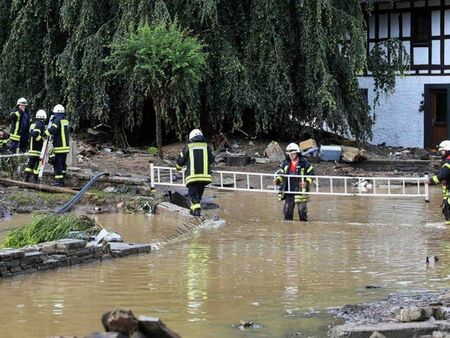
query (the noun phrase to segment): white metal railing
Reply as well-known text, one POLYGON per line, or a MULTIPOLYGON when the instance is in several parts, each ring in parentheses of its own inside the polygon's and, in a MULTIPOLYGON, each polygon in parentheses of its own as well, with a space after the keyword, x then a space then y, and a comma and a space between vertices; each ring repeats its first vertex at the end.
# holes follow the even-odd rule
MULTIPOLYGON (((273 185, 273 181, 277 176, 297 178, 301 180, 311 177, 314 180, 309 192, 302 192, 302 194, 321 195, 353 196, 402 197, 423 197, 428 203, 429 199, 429 186, 425 181, 425 177, 371 177, 349 176, 322 176, 280 175, 272 173, 236 172, 216 170, 212 172, 212 182, 208 187, 224 190, 278 193, 280 188, 273 185)), ((181 186, 185 186, 185 175, 184 170, 179 172, 174 167, 164 167, 154 166, 151 162, 150 167, 150 179, 152 188, 156 185, 181 186)), ((290 187, 291 180, 286 180, 288 186, 285 193, 299 193, 299 191, 290 187)))

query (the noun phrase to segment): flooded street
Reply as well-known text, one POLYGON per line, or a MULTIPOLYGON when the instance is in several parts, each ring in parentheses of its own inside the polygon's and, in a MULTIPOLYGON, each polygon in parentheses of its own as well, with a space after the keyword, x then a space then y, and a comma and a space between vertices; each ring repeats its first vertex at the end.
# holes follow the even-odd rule
MULTIPOLYGON (((449 286, 450 264, 449 259, 450 235, 439 209, 440 189, 434 188, 430 205, 419 199, 390 199, 367 197, 311 197, 308 223, 282 222, 282 202, 277 202, 275 196, 267 194, 227 193, 208 190, 205 196, 214 198, 221 208, 207 212, 211 215, 217 214, 228 222, 223 226, 192 233, 149 254, 0 280, 0 326, 4 337, 46 337, 52 335, 83 335, 95 331, 102 331, 100 317, 103 312, 118 308, 130 308, 135 314, 160 317, 168 326, 185 338, 288 337, 290 333, 301 332, 303 336, 325 337, 332 319, 325 310, 330 307, 379 299, 391 292, 421 288, 433 289, 449 286), (234 327, 241 320, 252 320, 263 325, 261 330, 241 331, 234 327), (425 256, 437 256, 442 259, 435 265, 426 267, 425 256), (381 288, 369 289, 365 286, 376 286, 381 288)), ((177 219, 160 216, 126 215, 100 215, 96 218, 105 226, 121 233, 127 242, 152 242, 175 233, 177 219)), ((10 220, 0 223, 0 235, 14 223, 10 220)), ((16 222, 25 221, 21 216, 16 222)))

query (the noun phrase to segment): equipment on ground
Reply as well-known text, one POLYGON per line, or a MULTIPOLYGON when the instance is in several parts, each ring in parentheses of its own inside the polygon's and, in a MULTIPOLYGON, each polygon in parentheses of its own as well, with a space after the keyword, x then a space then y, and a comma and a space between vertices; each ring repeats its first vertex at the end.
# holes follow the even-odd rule
POLYGON ((57 214, 61 214, 66 212, 70 210, 82 197, 98 179, 104 176, 108 176, 110 174, 107 172, 101 172, 93 177, 76 195, 63 206, 59 209, 54 212, 57 214))
MULTIPOLYGON (((44 139, 41 151, 39 158, 38 173, 38 181, 41 182, 43 175, 45 166, 48 160, 51 144, 50 145, 51 137, 50 135, 49 137, 48 137, 44 139)), ((47 126, 47 130, 51 126, 52 122, 52 118, 50 118, 47 126)))

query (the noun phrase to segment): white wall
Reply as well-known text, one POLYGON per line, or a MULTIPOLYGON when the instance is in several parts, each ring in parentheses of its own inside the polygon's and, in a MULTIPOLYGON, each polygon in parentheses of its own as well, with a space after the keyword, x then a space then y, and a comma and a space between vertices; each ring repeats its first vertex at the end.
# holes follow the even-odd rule
POLYGON ((372 77, 359 77, 359 84, 360 88, 367 88, 369 101, 372 111, 376 113, 375 125, 373 127, 373 138, 369 143, 376 144, 384 143, 391 146, 418 147, 423 147, 424 143, 424 111, 419 111, 420 101, 423 100, 424 84, 450 84, 450 76, 406 76, 402 78, 397 76, 395 92, 389 96, 380 96, 379 105, 373 107, 374 94, 373 90, 374 86, 372 77))

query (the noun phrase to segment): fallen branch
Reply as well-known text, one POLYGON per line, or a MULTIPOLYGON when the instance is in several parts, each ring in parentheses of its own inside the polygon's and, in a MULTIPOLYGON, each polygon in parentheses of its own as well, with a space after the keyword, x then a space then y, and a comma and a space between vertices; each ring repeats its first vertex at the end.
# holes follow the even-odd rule
POLYGON ((21 187, 26 188, 49 192, 58 193, 76 194, 79 192, 78 191, 67 188, 52 186, 47 185, 43 184, 38 184, 26 182, 18 181, 6 178, 0 178, 0 183, 9 186, 17 186, 21 187))

